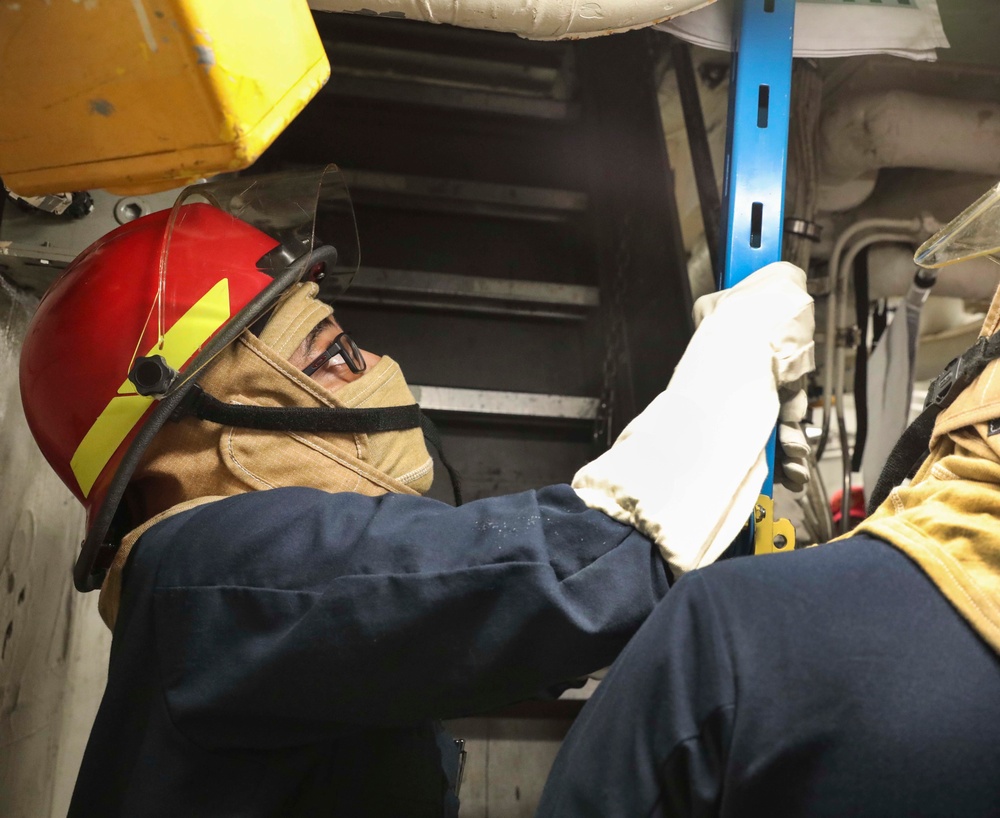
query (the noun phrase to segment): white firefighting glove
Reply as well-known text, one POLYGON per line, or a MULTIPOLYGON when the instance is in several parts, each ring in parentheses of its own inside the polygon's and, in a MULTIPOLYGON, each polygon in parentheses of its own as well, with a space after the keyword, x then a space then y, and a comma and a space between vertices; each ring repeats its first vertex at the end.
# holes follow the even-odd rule
MULTIPOLYGON (((806 390, 806 379, 804 375, 789 383, 782 384, 778 391, 780 406, 778 421, 777 445, 775 451, 776 467, 775 480, 791 491, 798 492, 804 489, 810 478, 808 459, 810 448, 801 424, 808 410, 808 402, 806 390)), ((713 312, 719 302, 729 291, 725 290, 699 297, 694 306, 694 322, 696 329, 705 318, 713 312)))
POLYGON ((787 489, 794 492, 801 492, 811 479, 808 461, 810 448, 801 423, 806 414, 808 407, 807 395, 803 387, 804 379, 798 381, 779 390, 781 405, 779 412, 778 435, 778 444, 775 451, 776 465, 776 479, 787 489))
POLYGON ((779 262, 764 267, 734 287, 698 300, 696 311, 697 329, 666 390, 629 424, 609 450, 577 472, 572 484, 584 503, 636 528, 658 544, 675 577, 717 559, 744 526, 767 474, 765 448, 780 412, 779 390, 800 379, 814 367, 812 299, 807 295, 805 274, 792 264, 779 262))

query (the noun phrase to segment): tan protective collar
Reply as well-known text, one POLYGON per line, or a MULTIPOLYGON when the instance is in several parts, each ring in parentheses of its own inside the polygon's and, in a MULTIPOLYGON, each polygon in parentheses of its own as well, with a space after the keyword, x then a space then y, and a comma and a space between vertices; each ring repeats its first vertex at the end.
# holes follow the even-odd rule
POLYGON ((100 590, 98 605, 99 613, 109 630, 113 631, 118 617, 122 588, 122 572, 134 545, 145 532, 161 521, 195 507, 224 498, 218 497, 205 497, 180 504, 150 519, 127 534, 122 541, 100 590))
MULTIPOLYGON (((938 416, 932 438, 930 455, 909 485, 895 488, 877 511, 854 530, 881 537, 909 555, 927 574, 943 594, 988 644, 1000 654, 1000 423, 1000 361, 993 361, 957 399, 938 416)), ((1000 292, 999 288, 984 322, 981 336, 989 336, 1000 330, 1000 292)))
POLYGON ((1000 653, 1000 454, 984 457, 983 434, 987 424, 955 431, 939 439, 932 453, 909 486, 895 488, 876 512, 857 527, 854 533, 866 532, 885 540, 904 552, 919 565, 956 609, 994 650, 1000 653))

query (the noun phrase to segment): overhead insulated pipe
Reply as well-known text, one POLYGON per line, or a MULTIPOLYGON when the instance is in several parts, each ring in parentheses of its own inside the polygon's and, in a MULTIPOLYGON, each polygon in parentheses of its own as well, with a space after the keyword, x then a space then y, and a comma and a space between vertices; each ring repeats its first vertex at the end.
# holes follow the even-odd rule
POLYGON ((311 0, 308 5, 314 10, 391 17, 476 29, 510 33, 532 40, 579 39, 637 29, 668 20, 711 4, 714 0, 311 0))
POLYGON ((1000 104, 991 101, 953 99, 896 90, 855 96, 836 103, 824 113, 820 128, 820 166, 824 182, 846 181, 883 168, 904 167, 976 173, 1000 177, 1000 104))

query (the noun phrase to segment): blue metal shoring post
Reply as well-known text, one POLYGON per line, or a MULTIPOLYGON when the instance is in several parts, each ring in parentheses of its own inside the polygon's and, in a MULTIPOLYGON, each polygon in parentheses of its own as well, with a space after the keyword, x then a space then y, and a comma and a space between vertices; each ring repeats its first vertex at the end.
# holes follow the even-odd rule
MULTIPOLYGON (((729 104, 729 123, 723 191, 723 214, 720 288, 730 288, 758 269, 781 258, 791 91, 795 0, 737 0, 733 31, 733 54, 729 104)), ((761 535, 774 546, 762 550, 779 550, 794 543, 787 540, 794 535, 788 524, 772 537, 773 513, 772 496, 776 437, 773 432, 767 447, 768 472, 755 513, 750 536, 741 536, 728 552, 732 555, 748 554, 761 550, 761 535)))

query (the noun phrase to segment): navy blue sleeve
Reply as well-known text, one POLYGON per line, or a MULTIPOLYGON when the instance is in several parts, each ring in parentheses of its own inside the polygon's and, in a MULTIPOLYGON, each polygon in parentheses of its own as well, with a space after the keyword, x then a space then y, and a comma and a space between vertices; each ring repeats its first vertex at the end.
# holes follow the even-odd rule
POLYGON ((267 747, 325 739, 362 727, 395 725, 470 714, 540 694, 550 686, 609 664, 668 590, 667 572, 654 546, 633 529, 585 507, 569 486, 476 501, 457 508, 424 498, 394 495, 375 498, 302 489, 280 489, 227 498, 167 520, 146 533, 129 565, 122 614, 150 586, 157 654, 168 708, 177 727, 205 746, 267 747))
POLYGON ((718 815, 732 738, 736 704, 736 691, 728 633, 722 625, 713 600, 699 572, 684 576, 630 642, 575 722, 561 748, 544 791, 536 818, 562 818, 705 817, 718 815))

